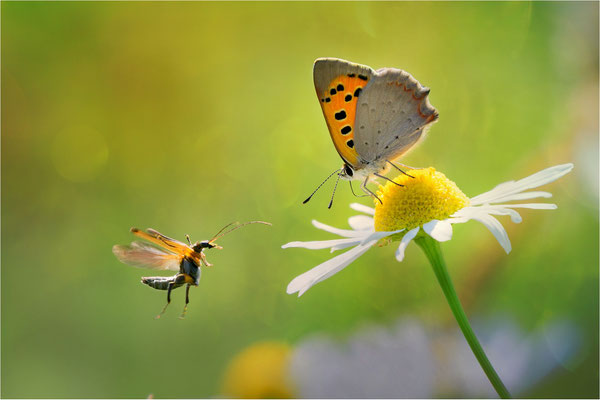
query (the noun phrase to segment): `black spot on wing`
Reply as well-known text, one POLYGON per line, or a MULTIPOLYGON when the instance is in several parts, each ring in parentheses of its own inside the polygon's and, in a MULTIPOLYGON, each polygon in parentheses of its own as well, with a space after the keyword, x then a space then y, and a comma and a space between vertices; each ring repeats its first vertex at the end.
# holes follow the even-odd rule
POLYGON ((351 139, 346 142, 346 143, 349 148, 353 148, 354 146, 354 141, 351 139))
POLYGON ((331 88, 330 90, 330 94, 333 95, 335 95, 337 92, 335 88, 331 88))
POLYGON ((344 90, 344 86, 342 84, 338 84, 337 86, 337 90, 338 92, 342 92, 344 90))
POLYGON ((346 114, 345 109, 334 114, 336 120, 341 120, 345 119, 347 115, 346 114))
POLYGON ((343 127, 342 127, 341 131, 342 135, 346 135, 350 133, 352 130, 351 126, 347 125, 343 127))
POLYGON ((351 94, 347 94, 345 97, 345 101, 348 102, 350 102, 352 100, 353 96, 351 94))
POLYGON ((354 97, 359 97, 359 96, 362 91, 362 87, 361 89, 360 87, 356 89, 354 93, 354 97))
POLYGON ((358 77, 360 79, 366 81, 368 80, 368 77, 364 75, 359 74, 358 77))

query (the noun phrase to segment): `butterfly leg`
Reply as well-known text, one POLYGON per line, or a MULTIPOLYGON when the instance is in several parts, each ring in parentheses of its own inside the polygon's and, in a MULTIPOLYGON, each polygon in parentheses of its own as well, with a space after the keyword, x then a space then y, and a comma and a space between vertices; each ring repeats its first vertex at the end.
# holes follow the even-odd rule
POLYGON ((370 195, 368 194, 358 195, 354 192, 352 184, 352 180, 348 180, 348 182, 349 182, 352 194, 356 197, 370 197, 370 195))
POLYGON ((381 175, 377 173, 374 174, 374 175, 380 178, 384 179, 397 185, 398 186, 402 187, 405 185, 400 184, 385 176, 381 175))
POLYGON ((191 284, 187 284, 186 289, 186 294, 185 305, 182 313, 179 318, 182 319, 184 319, 187 311, 187 307, 189 302, 189 291, 191 284))
POLYGON ((378 198, 375 193, 374 193, 368 189, 367 184, 369 180, 369 176, 368 178, 367 176, 361 185, 361 188, 363 191, 379 201, 382 205, 383 204, 381 200, 381 199, 378 198))
MULTIPOLYGON (((386 160, 388 163, 403 174, 404 174, 412 178, 414 178, 415 177, 411 175, 402 170, 402 169, 390 161, 388 160, 386 160)), ((421 169, 423 168, 418 168, 412 167, 399 163, 402 167, 404 167, 408 169, 421 169)))

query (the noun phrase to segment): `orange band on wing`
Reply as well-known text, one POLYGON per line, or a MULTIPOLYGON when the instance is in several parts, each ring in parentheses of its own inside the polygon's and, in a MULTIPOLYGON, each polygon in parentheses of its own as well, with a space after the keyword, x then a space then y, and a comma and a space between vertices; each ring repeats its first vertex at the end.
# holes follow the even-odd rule
POLYGON ((346 75, 341 75, 332 80, 325 93, 319 98, 330 134, 337 151, 343 159, 355 167, 357 163, 357 153, 355 149, 354 139, 354 135, 357 101, 361 91, 368 83, 368 77, 351 73, 346 75))
POLYGON ((186 245, 174 239, 169 238, 156 231, 152 229, 148 229, 146 233, 137 228, 131 228, 130 231, 135 235, 139 237, 147 240, 172 252, 181 255, 185 255, 192 258, 197 257, 196 253, 193 249, 186 245))

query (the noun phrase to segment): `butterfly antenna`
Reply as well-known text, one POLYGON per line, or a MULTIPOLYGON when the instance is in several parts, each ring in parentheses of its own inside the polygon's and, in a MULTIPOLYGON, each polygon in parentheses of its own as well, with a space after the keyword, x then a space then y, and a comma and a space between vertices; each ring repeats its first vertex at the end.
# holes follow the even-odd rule
POLYGON ((303 201, 303 204, 306 204, 314 195, 333 175, 337 173, 339 174, 340 172, 340 170, 336 170, 330 174, 313 192, 307 199, 303 201))
POLYGON ((238 222, 233 222, 227 225, 220 230, 209 242, 210 243, 214 242, 215 240, 228 234, 244 226, 251 224, 255 224, 257 223, 271 226, 272 224, 267 222, 261 221, 250 221, 245 223, 241 224, 238 222), (234 227, 228 230, 225 229, 233 225, 235 225, 234 227))
POLYGON ((339 181, 341 177, 341 173, 338 173, 338 177, 335 184, 334 188, 329 205, 328 204, 328 208, 329 210, 332 206, 333 201, 334 197, 339 181))

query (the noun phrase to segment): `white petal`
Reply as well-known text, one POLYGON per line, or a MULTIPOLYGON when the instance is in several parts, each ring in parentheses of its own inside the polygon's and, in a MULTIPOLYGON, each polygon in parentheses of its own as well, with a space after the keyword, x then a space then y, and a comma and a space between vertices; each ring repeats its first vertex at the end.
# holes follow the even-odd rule
POLYGON ((416 236, 419 231, 419 227, 417 227, 407 232, 402 239, 397 250, 395 254, 396 259, 400 262, 403 260, 406 247, 407 247, 410 242, 416 236))
POLYGON ((349 218, 348 222, 351 228, 355 230, 374 230, 374 219, 370 217, 362 215, 357 215, 349 218))
POLYGON ((508 254, 511 250, 511 246, 510 241, 505 230, 498 220, 492 216, 483 214, 481 215, 473 216, 473 220, 474 219, 478 221, 485 225, 495 237, 506 252, 508 254))
POLYGON ((377 241, 383 238, 400 232, 404 230, 405 229, 399 229, 401 230, 391 231, 377 231, 373 233, 368 237, 364 239, 362 243, 365 243, 370 240, 377 240, 377 241))
POLYGON ((287 288, 287 293, 290 294, 297 292, 299 297, 311 287, 317 283, 324 280, 338 272, 347 266, 367 251, 378 240, 371 240, 364 244, 361 244, 348 251, 333 258, 294 278, 289 284, 287 288))
POLYGON ((507 208, 517 208, 538 209, 543 209, 552 210, 557 209, 557 205, 556 204, 546 203, 530 203, 528 204, 513 204, 497 205, 499 206, 507 208))
MULTIPOLYGON (((331 247, 330 252, 331 253, 332 253, 339 250, 354 246, 359 244, 363 241, 362 240, 358 240, 352 239, 352 242, 345 243, 341 243, 331 247)), ((343 239, 346 240, 351 240, 349 239, 343 239)))
POLYGON ((354 209, 356 211, 362 212, 370 215, 374 215, 375 213, 375 209, 358 203, 351 203, 350 206, 350 208, 354 209))
POLYGON ((461 219, 471 219, 475 216, 484 214, 501 215, 510 215, 513 222, 515 223, 519 223, 523 220, 519 213, 514 210, 514 208, 535 209, 545 209, 550 210, 558 208, 555 204, 545 203, 528 203, 526 204, 510 204, 488 205, 470 207, 472 206, 466 207, 454 213, 448 221, 452 223, 461 223, 466 221, 461 219), (459 222, 455 220, 459 218, 459 222))
POLYGON ((365 235, 364 231, 345 230, 333 227, 319 222, 313 219, 312 223, 316 228, 344 237, 361 237, 365 235))
POLYGON ((304 242, 298 241, 287 243, 282 246, 283 249, 288 248, 304 248, 314 250, 320 249, 331 248, 335 247, 341 244, 345 244, 349 243, 349 246, 356 245, 360 243, 364 238, 350 238, 348 239, 339 239, 320 241, 312 241, 304 242))
POLYGON ((495 202, 499 199, 547 184, 563 176, 571 171, 574 165, 570 163, 547 168, 530 176, 517 181, 512 181, 503 183, 497 186, 493 189, 471 199, 471 205, 475 205, 495 202))
POLYGON ((536 198, 548 198, 552 197, 552 193, 541 191, 535 191, 531 192, 524 192, 497 198, 495 198, 493 202, 496 203, 512 201, 521 200, 526 200, 536 198))
MULTIPOLYGON (((463 219, 470 220, 475 215, 481 214, 481 206, 473 207, 469 206, 462 209, 461 209, 454 213, 448 220, 453 219, 463 219)), ((462 222, 467 222, 465 221, 459 221, 462 222)))
POLYGON ((423 225, 423 230, 433 238, 439 242, 449 241, 452 237, 452 227, 450 222, 443 220, 433 220, 423 225))
MULTIPOLYGON (((486 215, 486 214, 503 216, 504 215, 509 215, 513 223, 518 223, 522 222, 522 218, 518 212, 502 205, 486 205, 484 206, 474 207, 472 211, 470 211, 471 218, 477 215, 486 215)), ((469 215, 469 211, 465 211, 466 215, 469 215)), ((462 215, 465 216, 465 214, 462 215)))
POLYGON ((470 199, 471 206, 473 206, 490 203, 497 198, 499 198, 507 196, 511 193, 511 189, 514 187, 515 181, 509 181, 500 184, 495 187, 491 190, 483 193, 470 199))
POLYGON ((522 218, 520 214, 516 211, 508 208, 497 208, 493 209, 490 209, 489 214, 494 215, 509 215, 513 223, 520 223, 522 222, 522 218))
MULTIPOLYGON (((385 237, 390 236, 396 233, 403 231, 404 229, 394 231, 387 231, 371 232, 370 234, 360 241, 360 244, 366 243, 366 241, 373 240, 379 240, 385 237)), ((331 253, 338 250, 353 246, 353 245, 358 244, 356 239, 350 239, 354 242, 342 243, 331 247, 331 253)), ((343 240, 348 240, 347 238, 343 240)))
POLYGON ((459 217, 450 217, 452 218, 447 218, 446 221, 452 224, 459 223, 464 223, 469 221, 470 219, 471 218, 459 217))
POLYGON ((528 177, 522 179, 516 182, 525 189, 522 190, 527 190, 541 186, 552 182, 568 173, 573 169, 574 165, 572 163, 568 163, 547 168, 532 175, 528 177))

